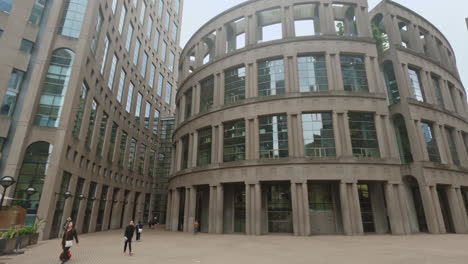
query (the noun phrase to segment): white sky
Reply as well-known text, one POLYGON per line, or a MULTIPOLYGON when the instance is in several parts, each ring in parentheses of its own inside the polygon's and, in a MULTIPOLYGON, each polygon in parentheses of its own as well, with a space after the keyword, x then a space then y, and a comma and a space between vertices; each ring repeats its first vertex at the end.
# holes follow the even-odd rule
MULTIPOLYGON (((393 0, 407 7, 421 15, 434 24, 445 36, 449 41, 454 49, 461 78, 467 89, 468 87, 468 30, 466 26, 465 19, 468 15, 468 0, 393 0)), ((202 25, 215 16, 227 9, 245 1, 246 0, 186 0, 184 1, 181 43, 182 48, 190 38, 202 25)), ((368 0, 370 9, 371 9, 381 1, 379 0, 368 0)))

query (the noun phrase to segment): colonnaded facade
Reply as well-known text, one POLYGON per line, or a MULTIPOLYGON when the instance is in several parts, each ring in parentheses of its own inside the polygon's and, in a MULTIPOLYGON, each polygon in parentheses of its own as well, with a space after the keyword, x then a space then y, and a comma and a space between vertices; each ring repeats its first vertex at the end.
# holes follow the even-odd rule
POLYGON ((167 230, 192 232, 194 221, 199 221, 201 232, 259 234, 278 233, 292 233, 296 235, 385 233, 406 234, 422 232, 439 233, 468 231, 467 203, 468 187, 468 112, 466 93, 460 80, 452 47, 439 30, 418 14, 392 1, 383 1, 370 12, 366 0, 318 1, 290 0, 250 0, 226 11, 211 20, 196 32, 182 51, 180 62, 179 89, 176 98, 177 116, 173 150, 174 161, 168 198, 167 230))
POLYGON ((66 218, 71 216, 79 233, 92 232, 123 227, 131 219, 145 221, 154 216, 164 217, 166 209, 159 204, 167 198, 157 200, 157 195, 167 197, 167 172, 157 170, 156 163, 170 164, 170 150, 159 151, 167 140, 159 133, 167 128, 159 122, 174 116, 177 78, 182 7, 182 0, 71 0, 59 1, 37 0, 1 0, 0 5, 0 152, 0 176, 13 176, 18 183, 8 189, 6 201, 10 205, 19 205, 27 209, 26 225, 32 224, 37 216, 46 220, 41 239, 58 238, 66 218), (33 187, 34 193, 28 194, 27 189, 33 187))

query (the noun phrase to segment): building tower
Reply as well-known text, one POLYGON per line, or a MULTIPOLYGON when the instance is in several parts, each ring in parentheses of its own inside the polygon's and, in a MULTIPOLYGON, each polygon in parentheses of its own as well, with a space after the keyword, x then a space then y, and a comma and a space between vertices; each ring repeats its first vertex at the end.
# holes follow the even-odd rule
POLYGON ((45 239, 57 237, 65 218, 71 216, 78 231, 82 233, 98 231, 121 227, 131 219, 145 221, 152 216, 152 209, 157 201, 152 193, 156 180, 156 164, 159 148, 160 119, 174 116, 177 66, 180 51, 179 44, 182 7, 181 0, 77 0, 55 1, 40 0, 30 1, 8 0, 0 3, 0 97, 1 101, 0 130, 0 175, 14 176, 18 183, 8 191, 8 204, 24 206, 27 210, 26 225, 31 224, 36 216, 47 220, 41 237, 45 239), (37 192, 28 196, 25 191, 30 186, 37 192), (67 200, 66 191, 73 196, 67 200))
POLYGON ((421 16, 391 1, 384 1, 369 13, 366 0, 320 1, 286 0, 251 0, 225 11, 208 22, 195 33, 181 52, 176 124, 173 140, 174 165, 169 187, 166 229, 192 231, 194 220, 200 221, 201 232, 258 234, 279 233, 292 233, 296 235, 329 234, 359 235, 367 232, 402 234, 417 232, 468 232, 468 220, 466 215, 468 178, 467 164, 468 132, 466 93, 459 79, 452 48, 440 32, 421 16))

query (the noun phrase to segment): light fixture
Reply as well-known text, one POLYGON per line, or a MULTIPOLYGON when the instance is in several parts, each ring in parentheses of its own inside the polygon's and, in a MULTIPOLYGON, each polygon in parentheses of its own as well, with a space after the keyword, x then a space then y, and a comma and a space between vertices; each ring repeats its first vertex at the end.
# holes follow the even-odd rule
POLYGON ((71 197, 72 197, 72 196, 71 192, 67 191, 63 194, 65 199, 65 200, 71 197))
POLYGON ((82 195, 81 193, 78 197, 78 198, 80 201, 86 198, 85 197, 83 194, 82 195))
POLYGON ((8 188, 14 184, 16 183, 16 181, 13 177, 9 176, 5 176, 0 179, 0 184, 4 189, 0 203, 0 210, 3 204, 3 203, 7 188, 8 188))
POLYGON ((28 197, 34 195, 36 193, 36 189, 35 188, 31 186, 30 188, 29 186, 26 190, 26 194, 27 192, 28 197))

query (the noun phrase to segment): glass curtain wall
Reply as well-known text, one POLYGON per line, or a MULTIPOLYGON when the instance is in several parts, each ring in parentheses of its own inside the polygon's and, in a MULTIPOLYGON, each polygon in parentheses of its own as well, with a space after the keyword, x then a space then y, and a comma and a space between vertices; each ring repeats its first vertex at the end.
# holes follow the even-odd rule
POLYGON ((271 116, 267 116, 259 117, 259 134, 260 154, 260 158, 263 159, 281 158, 288 157, 288 140, 287 119, 287 115, 275 115, 271 116))
POLYGON ((214 77, 210 77, 200 82, 200 110, 199 108, 200 113, 203 113, 208 111, 213 107, 214 93, 214 77))
POLYGON ((432 124, 424 122, 421 122, 422 131, 425 143, 426 143, 426 147, 430 161, 440 163, 441 161, 439 151, 437 144, 436 139, 433 132, 432 124))
POLYGON ((298 65, 299 86, 300 92, 313 92, 328 91, 328 82, 326 66, 325 57, 322 55, 316 55, 314 56, 306 56, 298 57, 297 61, 298 65))
POLYGON ((238 120, 230 122, 224 124, 224 142, 223 161, 226 162, 245 160, 245 120, 238 120))
POLYGON ((358 92, 369 92, 369 90, 366 72, 364 58, 363 56, 342 55, 340 56, 342 75, 343 83, 345 91, 358 92))
POLYGON ((374 114, 369 113, 349 112, 349 126, 351 137, 352 149, 354 157, 363 158, 380 158, 380 154, 375 123, 374 114))
POLYGON ((225 71, 224 96, 224 104, 234 103, 245 99, 245 80, 246 76, 245 67, 244 66, 236 68, 225 71))
POLYGON ((279 59, 275 60, 266 60, 258 62, 258 96, 265 96, 285 94, 284 64, 283 59, 279 59))
POLYGON ((197 166, 203 166, 207 165, 211 163, 211 159, 212 137, 212 129, 213 128, 209 127, 205 128, 198 131, 198 141, 199 139, 198 146, 197 166))
POLYGON ((336 157, 336 152, 334 136, 334 129, 333 124, 332 117, 331 113, 310 113, 302 115, 302 126, 303 130, 304 150, 305 156, 309 158, 317 158, 336 157))

